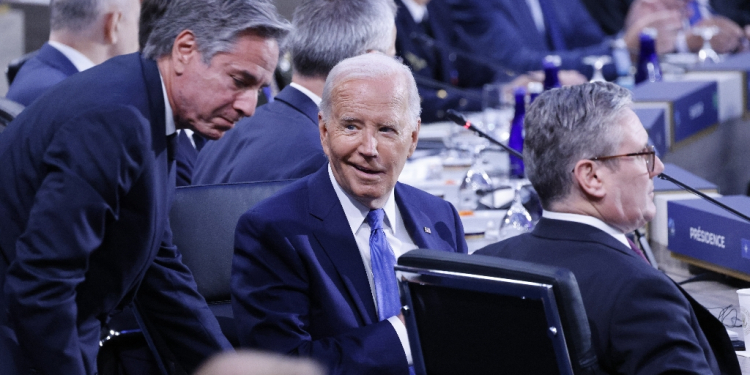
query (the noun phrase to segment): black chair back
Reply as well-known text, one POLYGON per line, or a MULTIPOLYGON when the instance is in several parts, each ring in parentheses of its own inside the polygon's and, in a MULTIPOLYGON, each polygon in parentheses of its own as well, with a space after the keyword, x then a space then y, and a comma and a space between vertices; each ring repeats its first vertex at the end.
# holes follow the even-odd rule
POLYGON ((3 97, 0 97, 0 134, 4 131, 8 124, 17 117, 24 108, 24 106, 19 103, 3 97))
POLYGON ((226 302, 230 301, 230 282, 231 266, 234 249, 234 232, 240 216, 260 201, 272 195, 280 189, 290 184, 291 180, 177 187, 170 215, 170 222, 173 234, 173 241, 183 256, 183 263, 191 269, 199 291, 209 303, 226 302))
POLYGON ((399 274, 401 293, 409 312, 405 315, 416 373, 433 375, 466 373, 477 374, 518 373, 551 374, 601 374, 592 344, 590 329, 575 277, 569 270, 524 262, 478 255, 469 255, 419 249, 400 256, 396 270, 399 274))
POLYGON ((9 85, 13 82, 18 72, 21 68, 26 62, 28 60, 32 58, 38 54, 39 50, 35 50, 24 55, 11 61, 6 68, 5 72, 7 80, 9 85))
POLYGON ((170 215, 170 222, 173 234, 173 241, 181 253, 183 262, 192 272, 200 293, 204 296, 222 326, 222 330, 233 345, 238 346, 230 300, 230 286, 231 268, 234 249, 234 232, 240 216, 260 201, 272 195, 280 189, 290 184, 293 180, 177 187, 170 215))

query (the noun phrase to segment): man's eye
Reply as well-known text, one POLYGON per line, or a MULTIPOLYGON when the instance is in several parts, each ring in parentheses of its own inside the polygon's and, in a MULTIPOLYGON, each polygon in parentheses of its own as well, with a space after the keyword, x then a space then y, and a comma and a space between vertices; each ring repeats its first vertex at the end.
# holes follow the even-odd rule
POLYGON ((235 77, 232 77, 234 83, 237 88, 244 88, 247 86, 245 82, 235 77))

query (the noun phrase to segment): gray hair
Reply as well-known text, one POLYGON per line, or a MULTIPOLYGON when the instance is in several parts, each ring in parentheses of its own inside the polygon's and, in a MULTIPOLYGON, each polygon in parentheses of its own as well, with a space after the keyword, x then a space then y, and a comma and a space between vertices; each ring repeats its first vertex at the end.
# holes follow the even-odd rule
MULTIPOLYGON (((537 192, 544 207, 549 208, 550 204, 567 196, 573 185, 573 177, 571 171, 579 160, 609 155, 616 151, 621 142, 622 130, 618 123, 624 111, 632 103, 630 91, 611 83, 595 82, 545 91, 530 106, 524 121, 525 135, 524 149, 523 153, 527 176, 537 192)), ((612 158, 611 163, 618 163, 612 158)))
POLYGON ((268 0, 172 0, 169 5, 163 17, 157 21, 146 43, 143 53, 147 58, 156 59, 170 54, 176 37, 184 30, 191 30, 195 36, 199 51, 207 65, 216 53, 230 51, 233 47, 236 39, 244 33, 249 32, 264 38, 273 38, 283 45, 283 40, 290 28, 289 23, 278 14, 275 6, 268 0))
POLYGON ((407 100, 408 118, 410 124, 415 127, 421 111, 420 100, 415 80, 409 67, 394 59, 381 53, 375 52, 356 56, 343 60, 332 69, 325 82, 320 109, 324 122, 331 121, 333 93, 336 87, 345 82, 356 79, 372 79, 393 80, 400 79, 406 90, 406 98, 395 98, 399 100, 407 100))
POLYGON ((385 52, 390 48, 393 42, 394 22, 397 8, 393 0, 306 0, 296 8, 293 18, 294 28, 289 37, 289 46, 295 71, 303 76, 325 78, 337 63, 347 58, 365 53, 369 50, 385 52))
POLYGON ((114 3, 119 3, 120 6, 125 6, 124 0, 51 0, 50 5, 50 29, 54 31, 60 30, 81 31, 85 30, 94 25, 105 9, 105 4, 114 3))

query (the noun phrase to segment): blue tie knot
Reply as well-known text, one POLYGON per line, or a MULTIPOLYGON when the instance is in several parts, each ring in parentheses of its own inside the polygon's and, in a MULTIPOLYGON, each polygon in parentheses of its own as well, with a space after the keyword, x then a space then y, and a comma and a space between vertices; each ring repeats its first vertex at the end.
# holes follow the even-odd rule
POLYGON ((371 231, 374 231, 379 229, 383 229, 383 224, 384 210, 382 209, 370 210, 366 218, 367 222, 370 227, 371 231))

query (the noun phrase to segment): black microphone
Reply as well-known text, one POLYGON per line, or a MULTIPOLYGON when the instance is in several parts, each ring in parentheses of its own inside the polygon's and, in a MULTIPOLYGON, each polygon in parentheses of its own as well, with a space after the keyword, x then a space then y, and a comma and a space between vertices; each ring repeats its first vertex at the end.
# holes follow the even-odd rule
POLYGON ((522 154, 516 150, 498 141, 475 126, 469 121, 460 113, 452 109, 448 109, 446 112, 446 117, 450 120, 463 127, 469 130, 473 131, 478 135, 488 140, 492 143, 499 146, 515 156, 523 160, 522 154))
POLYGON ((702 192, 687 185, 661 172, 657 177, 663 180, 671 182, 677 185, 683 189, 688 191, 704 199, 729 212, 749 222, 750 222, 750 217, 749 217, 730 207, 707 195, 702 192))
POLYGON ((520 74, 513 70, 502 65, 491 59, 474 53, 470 53, 454 47, 434 39, 429 36, 422 33, 412 32, 409 37, 416 41, 424 44, 429 47, 434 48, 466 58, 492 69, 497 72, 501 72, 508 77, 514 78, 520 74))

